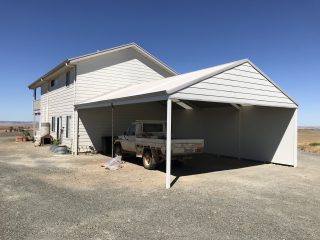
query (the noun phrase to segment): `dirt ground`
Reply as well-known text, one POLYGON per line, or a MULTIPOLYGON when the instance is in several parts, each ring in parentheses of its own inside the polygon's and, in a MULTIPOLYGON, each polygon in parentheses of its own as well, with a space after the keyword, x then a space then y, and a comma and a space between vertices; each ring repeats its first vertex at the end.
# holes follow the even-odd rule
POLYGON ((100 155, 92 156, 57 156, 51 153, 47 147, 33 147, 31 143, 15 143, 9 138, 0 138, 0 239, 269 239, 320 239, 319 223, 320 219, 320 155, 299 152, 298 168, 206 156, 186 163, 182 166, 173 169, 172 180, 174 184, 170 190, 165 190, 165 175, 163 167, 155 171, 146 171, 138 160, 132 159, 125 163, 121 169, 116 171, 108 171, 101 167, 108 158, 100 155))
POLYGON ((307 152, 320 153, 320 129, 299 129, 298 132, 298 145, 299 149, 307 152), (316 146, 309 145, 315 143, 319 143, 314 145, 318 145, 316 146))

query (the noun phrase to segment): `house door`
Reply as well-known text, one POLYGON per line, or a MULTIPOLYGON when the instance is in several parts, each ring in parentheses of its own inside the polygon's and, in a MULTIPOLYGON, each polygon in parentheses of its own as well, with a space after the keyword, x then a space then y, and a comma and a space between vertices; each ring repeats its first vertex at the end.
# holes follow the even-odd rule
POLYGON ((60 117, 57 117, 57 125, 56 138, 59 139, 60 137, 60 117))

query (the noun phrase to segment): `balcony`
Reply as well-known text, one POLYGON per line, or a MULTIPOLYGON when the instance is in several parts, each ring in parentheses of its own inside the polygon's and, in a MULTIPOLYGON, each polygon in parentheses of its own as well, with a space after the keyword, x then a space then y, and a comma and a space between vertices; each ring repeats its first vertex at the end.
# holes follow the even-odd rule
POLYGON ((33 103, 33 112, 40 112, 40 106, 41 108, 40 101, 41 100, 34 100, 33 103))

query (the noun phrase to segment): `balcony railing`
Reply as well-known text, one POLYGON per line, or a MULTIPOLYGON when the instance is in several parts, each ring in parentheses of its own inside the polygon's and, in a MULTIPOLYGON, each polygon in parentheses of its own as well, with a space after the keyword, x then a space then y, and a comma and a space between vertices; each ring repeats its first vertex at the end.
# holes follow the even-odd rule
POLYGON ((34 100, 33 103, 33 111, 35 112, 39 112, 40 110, 41 105, 40 104, 40 100, 34 100))

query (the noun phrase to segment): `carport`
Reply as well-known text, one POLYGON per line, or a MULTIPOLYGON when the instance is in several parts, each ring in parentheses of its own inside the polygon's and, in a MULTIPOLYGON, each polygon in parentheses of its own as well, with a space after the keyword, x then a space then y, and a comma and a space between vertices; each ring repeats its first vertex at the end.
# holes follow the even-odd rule
POLYGON ((210 153, 265 162, 269 162, 297 167, 297 104, 267 76, 248 59, 242 60, 155 81, 135 85, 109 93, 105 93, 75 106, 78 112, 88 109, 107 108, 111 109, 111 121, 107 124, 111 125, 112 136, 114 136, 114 110, 121 106, 125 106, 129 109, 138 104, 144 104, 156 102, 166 103, 167 138, 166 145, 166 188, 170 188, 171 178, 171 140, 172 132, 182 137, 193 136, 202 136, 205 140, 205 150, 210 153), (177 111, 173 118, 173 105, 184 111, 177 111), (174 124, 174 130, 172 126, 172 121, 180 124, 174 124))

